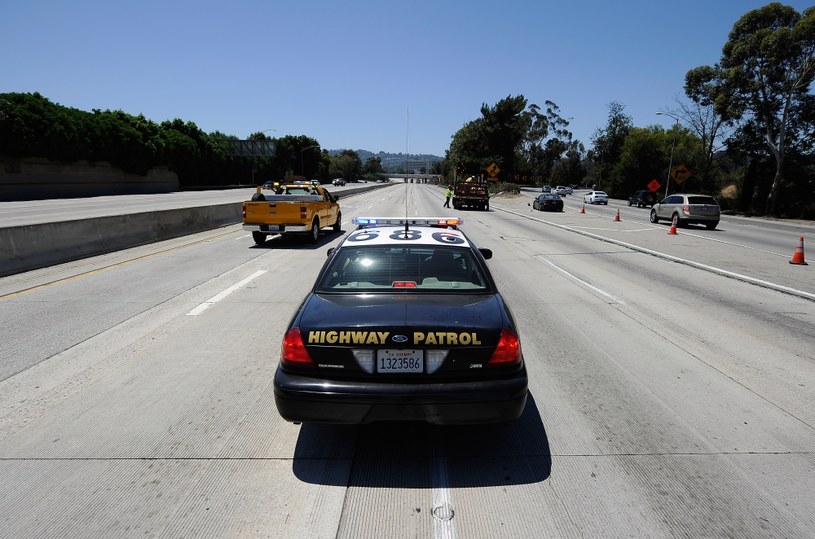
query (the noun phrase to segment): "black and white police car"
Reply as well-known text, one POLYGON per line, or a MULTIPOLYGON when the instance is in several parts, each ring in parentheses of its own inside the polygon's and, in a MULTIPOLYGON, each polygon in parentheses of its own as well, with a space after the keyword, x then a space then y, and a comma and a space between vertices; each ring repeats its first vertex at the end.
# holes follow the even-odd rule
POLYGON ((527 374, 518 334, 511 312, 498 291, 485 262, 493 253, 473 245, 459 228, 461 218, 355 218, 357 228, 331 251, 314 285, 291 320, 283 340, 280 360, 274 378, 275 402, 280 415, 288 421, 355 424, 379 421, 423 421, 436 424, 494 423, 515 420, 522 414, 527 398, 527 374))

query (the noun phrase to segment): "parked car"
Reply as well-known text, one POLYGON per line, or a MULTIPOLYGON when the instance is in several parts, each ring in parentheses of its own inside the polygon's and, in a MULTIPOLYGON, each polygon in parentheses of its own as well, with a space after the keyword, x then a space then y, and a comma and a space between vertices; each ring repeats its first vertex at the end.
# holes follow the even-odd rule
POLYGON ((552 193, 543 193, 536 197, 533 203, 533 209, 543 211, 563 211, 564 204, 562 199, 559 195, 552 193))
POLYGON ((639 208, 640 207, 644 207, 653 206, 658 200, 657 194, 652 191, 648 190, 639 190, 634 193, 629 199, 629 206, 635 205, 639 208))
POLYGON ((584 195, 584 203, 595 204, 602 204, 607 205, 609 197, 604 191, 600 191, 592 190, 584 195))
POLYGON ((683 227, 689 224, 703 224, 710 230, 716 229, 720 220, 720 207, 716 199, 709 195, 693 194, 672 194, 654 205, 650 214, 650 222, 657 224, 660 219, 669 220, 677 227, 683 227))

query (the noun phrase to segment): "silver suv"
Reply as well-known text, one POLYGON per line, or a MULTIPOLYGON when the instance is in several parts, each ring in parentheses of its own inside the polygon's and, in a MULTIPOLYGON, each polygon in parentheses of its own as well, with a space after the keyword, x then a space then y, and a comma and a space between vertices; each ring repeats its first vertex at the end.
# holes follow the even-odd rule
POLYGON ((720 208, 717 201, 712 196, 697 194, 674 194, 667 197, 653 206, 650 213, 650 223, 658 223, 660 219, 668 220, 677 227, 682 227, 688 224, 703 224, 711 231, 718 226, 720 219, 720 208))

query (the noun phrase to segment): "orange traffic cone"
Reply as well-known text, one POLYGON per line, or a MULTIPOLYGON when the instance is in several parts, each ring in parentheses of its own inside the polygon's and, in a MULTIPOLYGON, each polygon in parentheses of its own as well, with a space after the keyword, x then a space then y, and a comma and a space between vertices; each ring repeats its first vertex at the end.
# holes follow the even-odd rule
POLYGON ((585 203, 584 205, 583 203, 582 208, 580 212, 581 214, 585 214, 586 213, 585 208, 585 203))
POLYGON ((798 246, 796 248, 792 258, 789 262, 790 264, 803 265, 809 265, 805 262, 804 249, 804 239, 801 235, 798 246))
POLYGON ((675 224, 672 224, 670 227, 668 234, 671 235, 677 235, 677 228, 675 224))
POLYGON ((620 210, 618 209, 615 218, 614 216, 614 221, 617 222, 621 221, 620 214, 620 210))

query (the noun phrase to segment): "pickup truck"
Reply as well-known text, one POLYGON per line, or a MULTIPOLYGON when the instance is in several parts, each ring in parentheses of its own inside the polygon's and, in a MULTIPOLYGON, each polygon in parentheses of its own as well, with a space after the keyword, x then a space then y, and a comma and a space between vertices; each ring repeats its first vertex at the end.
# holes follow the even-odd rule
POLYGON ((320 186, 305 184, 285 184, 266 195, 259 186, 250 201, 242 202, 243 230, 251 231, 255 243, 262 244, 266 241, 268 235, 297 233, 306 234, 311 243, 317 242, 321 228, 331 226, 335 232, 341 231, 342 216, 338 202, 339 197, 332 195, 320 186))

